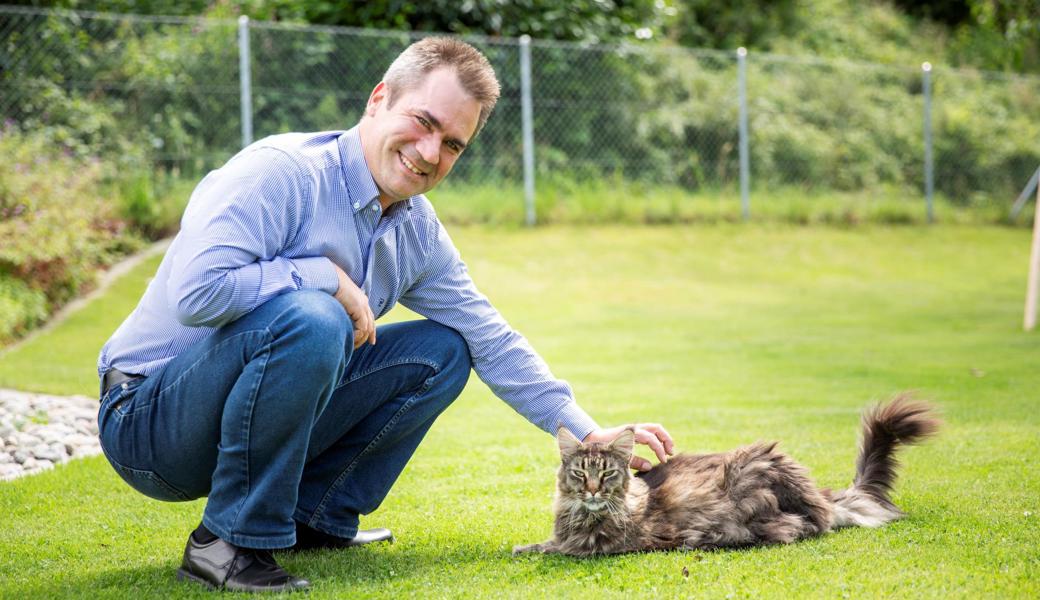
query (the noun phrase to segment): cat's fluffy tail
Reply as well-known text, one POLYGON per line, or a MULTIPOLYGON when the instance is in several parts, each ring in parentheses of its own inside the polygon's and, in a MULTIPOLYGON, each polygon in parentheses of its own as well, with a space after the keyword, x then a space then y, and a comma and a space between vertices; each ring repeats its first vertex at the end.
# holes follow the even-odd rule
POLYGON ((897 461, 895 455, 900 446, 918 443, 936 432, 940 424, 931 405, 924 402, 913 400, 910 394, 904 392, 886 404, 876 406, 863 414, 862 421, 863 436, 853 485, 848 489, 832 494, 835 513, 834 527, 849 526, 875 527, 902 517, 903 513, 891 501, 889 495, 896 477, 897 461))

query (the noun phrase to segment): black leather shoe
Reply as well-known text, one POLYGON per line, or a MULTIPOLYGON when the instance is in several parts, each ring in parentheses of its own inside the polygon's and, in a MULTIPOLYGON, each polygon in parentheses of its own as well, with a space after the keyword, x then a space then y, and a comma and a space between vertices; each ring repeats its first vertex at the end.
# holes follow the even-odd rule
POLYGON ((308 581, 291 575, 276 563, 270 551, 241 548, 228 543, 219 538, 205 543, 196 542, 195 536, 190 536, 185 549, 182 565, 177 574, 178 579, 198 582, 211 589, 220 590, 252 592, 281 592, 303 590, 311 586, 308 581))
POLYGON ((344 538, 321 532, 301 523, 297 523, 296 533, 298 542, 286 551, 302 551, 320 549, 341 549, 359 546, 377 542, 384 542, 393 543, 395 538, 389 529, 382 528, 358 531, 354 538, 344 538))

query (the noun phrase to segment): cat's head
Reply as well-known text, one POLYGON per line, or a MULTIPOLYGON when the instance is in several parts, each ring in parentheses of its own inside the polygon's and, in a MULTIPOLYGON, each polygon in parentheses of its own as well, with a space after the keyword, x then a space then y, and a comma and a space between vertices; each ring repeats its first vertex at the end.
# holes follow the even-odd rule
POLYGON ((625 429, 613 440, 606 443, 596 442, 582 443, 565 428, 559 427, 557 437, 562 460, 558 475, 557 488, 561 498, 572 506, 579 506, 591 512, 598 512, 622 506, 631 476, 628 466, 633 454, 635 436, 633 429, 625 429))

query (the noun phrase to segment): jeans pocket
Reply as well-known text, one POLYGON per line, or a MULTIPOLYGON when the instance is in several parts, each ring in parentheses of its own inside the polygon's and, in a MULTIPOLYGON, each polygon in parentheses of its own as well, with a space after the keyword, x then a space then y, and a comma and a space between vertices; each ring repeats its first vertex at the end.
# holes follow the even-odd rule
POLYGON ((109 411, 116 416, 121 417, 131 412, 137 389, 145 380, 145 378, 138 378, 114 387, 104 396, 101 399, 99 414, 104 414, 109 411))
POLYGON ((165 501, 187 501, 193 499, 168 483, 161 477, 153 471, 133 468, 124 466, 109 458, 109 461, 120 476, 126 483, 139 492, 154 499, 165 501))

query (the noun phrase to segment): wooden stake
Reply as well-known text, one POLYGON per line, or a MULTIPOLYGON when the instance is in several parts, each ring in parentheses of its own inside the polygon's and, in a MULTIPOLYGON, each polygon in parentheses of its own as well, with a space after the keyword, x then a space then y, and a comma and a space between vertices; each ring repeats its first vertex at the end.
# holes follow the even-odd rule
POLYGON ((1035 328, 1037 319, 1037 307, 1040 284, 1040 185, 1037 189, 1037 201, 1034 208, 1034 222, 1027 291, 1024 320, 1024 329, 1029 332, 1035 328))

